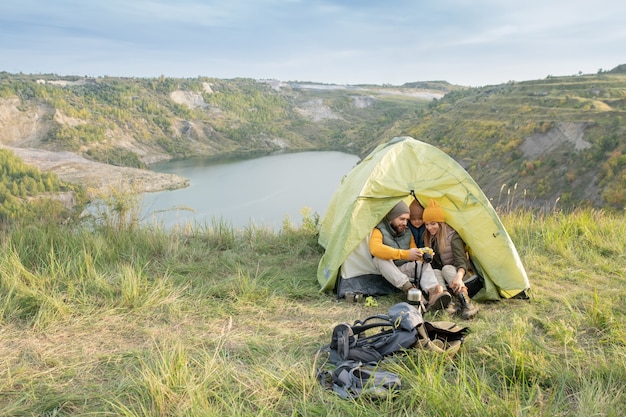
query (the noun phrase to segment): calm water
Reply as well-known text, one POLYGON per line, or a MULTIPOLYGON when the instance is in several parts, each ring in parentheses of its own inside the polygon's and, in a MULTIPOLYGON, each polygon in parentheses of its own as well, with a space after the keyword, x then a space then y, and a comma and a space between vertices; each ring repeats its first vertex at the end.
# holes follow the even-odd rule
POLYGON ((190 187, 183 189, 153 193, 143 195, 144 219, 151 222, 155 221, 167 228, 177 225, 211 225, 213 221, 222 221, 237 228, 253 225, 268 227, 278 230, 286 217, 294 224, 301 224, 303 208, 308 208, 322 216, 342 177, 348 173, 360 159, 356 156, 340 152, 305 152, 299 153, 273 155, 250 160, 232 161, 221 163, 198 158, 154 164, 151 169, 158 172, 173 173, 189 179, 190 187))

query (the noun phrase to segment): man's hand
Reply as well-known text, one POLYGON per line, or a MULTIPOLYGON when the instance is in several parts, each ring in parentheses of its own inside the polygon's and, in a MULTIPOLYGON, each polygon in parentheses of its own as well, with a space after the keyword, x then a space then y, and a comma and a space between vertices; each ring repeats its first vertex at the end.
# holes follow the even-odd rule
POLYGON ((409 261, 418 261, 422 260, 423 253, 420 249, 416 248, 410 248, 409 251, 410 252, 409 261))

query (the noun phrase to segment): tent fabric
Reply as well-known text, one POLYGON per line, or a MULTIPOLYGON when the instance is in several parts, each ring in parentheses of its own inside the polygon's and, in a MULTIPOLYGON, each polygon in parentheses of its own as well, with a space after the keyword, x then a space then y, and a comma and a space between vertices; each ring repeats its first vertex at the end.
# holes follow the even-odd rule
POLYGON ((386 143, 380 145, 354 167, 342 180, 332 197, 321 221, 318 243, 326 250, 319 262, 317 276, 322 292, 334 291, 339 274, 344 278, 377 273, 368 257, 367 240, 373 228, 400 199, 409 204, 413 200, 412 191, 424 207, 430 199, 435 199, 445 212, 446 222, 457 231, 470 249, 470 257, 479 274, 485 279, 485 286, 474 298, 480 300, 492 300, 524 296, 530 286, 527 275, 516 249, 490 202, 469 174, 454 160, 438 148, 410 137, 397 137, 386 143))

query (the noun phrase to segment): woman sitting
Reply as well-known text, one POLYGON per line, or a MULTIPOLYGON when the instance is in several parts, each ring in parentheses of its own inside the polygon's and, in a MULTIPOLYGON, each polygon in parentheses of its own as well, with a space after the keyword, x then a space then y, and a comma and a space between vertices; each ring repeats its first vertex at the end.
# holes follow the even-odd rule
POLYGON ((456 298, 456 304, 455 313, 460 315, 465 320, 473 318, 478 312, 478 308, 473 306, 466 286, 463 280, 468 271, 468 258, 463 240, 454 229, 446 223, 443 210, 436 201, 431 199, 423 213, 423 218, 426 228, 424 236, 424 244, 434 250, 432 267, 440 285, 447 286, 456 298))

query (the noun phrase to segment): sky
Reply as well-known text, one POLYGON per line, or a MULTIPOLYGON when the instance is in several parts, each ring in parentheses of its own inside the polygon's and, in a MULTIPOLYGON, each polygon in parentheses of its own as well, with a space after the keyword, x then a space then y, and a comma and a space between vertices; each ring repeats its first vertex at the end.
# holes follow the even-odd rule
POLYGON ((0 5, 0 72, 89 76, 194 78, 200 76, 228 79, 237 77, 353 85, 357 84, 400 85, 410 82, 440 80, 467 86, 481 86, 567 75, 594 74, 626 63, 626 1, 620 0, 339 0, 4 0, 0 5))

